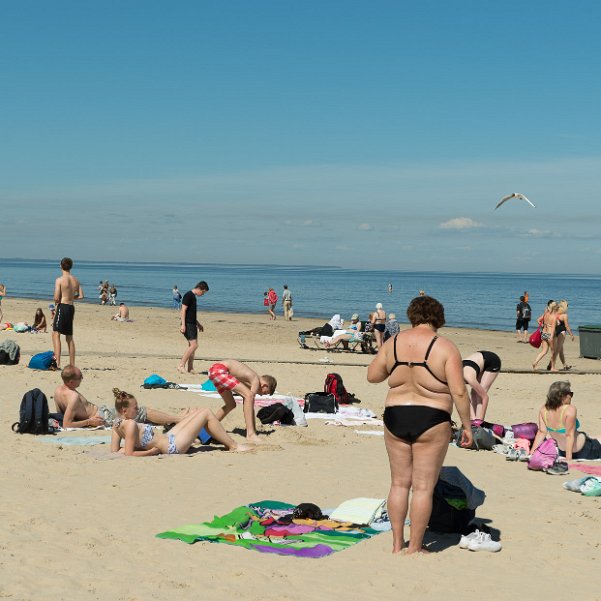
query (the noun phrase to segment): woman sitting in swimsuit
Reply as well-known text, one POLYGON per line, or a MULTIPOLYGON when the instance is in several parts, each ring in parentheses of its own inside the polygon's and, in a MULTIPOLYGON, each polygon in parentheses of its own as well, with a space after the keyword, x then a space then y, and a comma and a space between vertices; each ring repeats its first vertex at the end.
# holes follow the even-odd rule
POLYGON ((36 313, 35 312, 34 323, 31 329, 37 332, 47 332, 47 325, 46 318, 41 308, 37 308, 36 313))
POLYGON ((553 355, 554 351, 554 339, 557 316, 558 304, 554 301, 549 301, 546 309, 542 316, 537 319, 538 324, 542 328, 541 339, 541 350, 532 365, 533 370, 535 371, 540 360, 551 350, 551 371, 555 372, 555 360, 553 355))
POLYGON ((549 389, 546 402, 540 409, 538 419, 538 432, 533 443, 531 451, 532 453, 548 435, 557 442, 560 455, 566 458, 567 462, 577 459, 596 460, 601 458, 601 440, 588 437, 586 433, 579 431, 580 425, 577 415, 576 407, 571 402, 574 394, 569 381, 559 381, 552 383, 549 389))
POLYGON ((483 350, 472 354, 463 360, 463 376, 465 381, 471 388, 470 401, 470 416, 472 420, 484 420, 489 400, 488 392, 496 378, 501 368, 501 359, 497 354, 492 352, 483 350))
POLYGON ((368 368, 368 382, 377 383, 388 379, 389 388, 384 410, 385 440, 391 471, 391 485, 387 506, 393 532, 393 553, 399 553, 404 547, 403 527, 409 504, 409 492, 412 491, 410 510, 411 532, 407 553, 421 552, 423 537, 431 515, 433 490, 449 445, 453 401, 456 405, 463 427, 461 446, 469 447, 472 443, 472 433, 469 415, 469 400, 463 377, 460 352, 452 342, 435 334, 445 323, 443 306, 436 300, 426 295, 412 299, 406 313, 413 328, 400 332, 384 344, 368 368))
POLYGON ((141 456, 148 456, 162 454, 185 454, 197 438, 202 428, 205 428, 212 438, 224 445, 228 450, 242 452, 255 448, 245 444, 238 444, 227 434, 222 426, 210 409, 194 409, 185 417, 169 430, 167 435, 154 431, 153 426, 149 424, 142 424, 135 421, 138 410, 138 404, 134 396, 115 388, 113 392, 115 397, 115 406, 120 417, 114 421, 111 444, 111 452, 122 452, 126 455, 141 456), (125 440, 124 448, 121 448, 121 440, 125 440))

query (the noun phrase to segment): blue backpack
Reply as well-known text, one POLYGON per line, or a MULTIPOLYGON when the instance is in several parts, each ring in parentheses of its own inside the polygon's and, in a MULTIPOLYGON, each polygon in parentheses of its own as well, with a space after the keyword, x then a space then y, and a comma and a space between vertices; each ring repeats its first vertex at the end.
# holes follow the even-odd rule
POLYGON ((31 359, 28 365, 28 367, 32 369, 45 370, 52 370, 56 369, 56 363, 54 359, 54 354, 52 350, 46 352, 35 354, 31 359))

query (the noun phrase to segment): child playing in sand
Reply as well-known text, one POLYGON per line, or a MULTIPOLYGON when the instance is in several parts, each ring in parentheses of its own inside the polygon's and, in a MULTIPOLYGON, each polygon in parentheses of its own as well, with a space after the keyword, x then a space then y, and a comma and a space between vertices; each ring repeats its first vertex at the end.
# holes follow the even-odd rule
POLYGON ((126 455, 133 456, 148 456, 162 454, 185 454, 197 437, 201 429, 205 428, 213 439, 221 443, 230 451, 244 452, 252 449, 252 446, 237 444, 225 431, 210 409, 193 409, 185 417, 169 430, 167 435, 155 431, 151 425, 137 423, 135 419, 138 412, 138 405, 134 396, 116 388, 112 390, 115 397, 115 407, 120 417, 114 422, 111 443, 111 452, 122 452, 126 455), (125 440, 124 448, 121 447, 121 440, 125 440))
POLYGON ((221 361, 211 366, 208 373, 210 379, 213 383, 225 404, 215 412, 215 417, 220 421, 237 406, 232 393, 237 393, 243 397, 243 409, 247 432, 246 437, 249 442, 257 443, 261 441, 257 436, 254 408, 254 402, 256 394, 271 395, 276 391, 277 381, 273 376, 267 375, 260 376, 253 370, 246 365, 238 361, 229 359, 221 361))

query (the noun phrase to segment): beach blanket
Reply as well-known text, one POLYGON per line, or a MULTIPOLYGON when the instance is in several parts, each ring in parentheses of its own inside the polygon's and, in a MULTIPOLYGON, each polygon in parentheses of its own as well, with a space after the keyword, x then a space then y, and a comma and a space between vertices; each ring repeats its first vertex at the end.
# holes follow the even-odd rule
POLYGON ((601 476, 601 465, 583 465, 579 463, 570 463, 569 466, 570 469, 574 469, 592 475, 601 476))
POLYGON ((326 520, 289 519, 296 505, 269 500, 238 507, 226 515, 219 517, 215 516, 211 522, 186 525, 155 535, 159 538, 177 539, 190 544, 200 541, 223 543, 267 553, 300 557, 320 558, 345 549, 357 543, 375 536, 380 531, 367 527, 359 527, 349 523, 326 520))
POLYGON ((108 444, 111 440, 111 436, 94 436, 90 437, 74 436, 55 436, 51 437, 36 437, 36 439, 42 442, 56 444, 66 446, 88 446, 102 444, 108 444))

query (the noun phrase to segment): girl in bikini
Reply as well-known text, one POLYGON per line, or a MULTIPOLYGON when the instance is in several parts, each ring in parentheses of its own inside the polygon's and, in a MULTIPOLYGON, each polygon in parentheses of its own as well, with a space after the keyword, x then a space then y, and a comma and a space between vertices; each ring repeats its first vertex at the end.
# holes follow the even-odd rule
POLYGON ((115 407, 120 417, 116 419, 113 425, 111 445, 111 452, 120 452, 130 456, 149 456, 161 454, 181 454, 186 453, 203 428, 217 441, 224 445, 228 451, 244 452, 253 449, 252 445, 236 443, 226 432, 210 409, 193 409, 165 435, 155 431, 152 425, 136 423, 135 418, 138 411, 138 403, 133 395, 115 388, 113 392, 115 399, 115 407), (124 447, 121 447, 121 440, 125 440, 124 447))
POLYGON ((558 304, 554 301, 549 301, 547 308, 542 316, 539 317, 537 321, 542 329, 541 340, 541 350, 532 365, 533 370, 535 371, 540 360, 551 350, 551 371, 556 373, 555 363, 555 359, 553 355, 554 349, 554 340, 557 317, 558 304))

